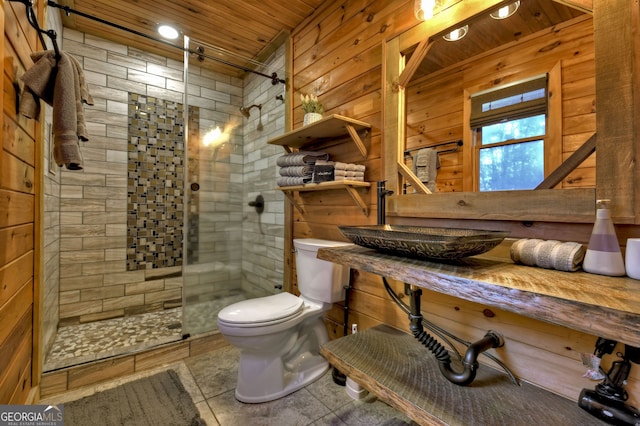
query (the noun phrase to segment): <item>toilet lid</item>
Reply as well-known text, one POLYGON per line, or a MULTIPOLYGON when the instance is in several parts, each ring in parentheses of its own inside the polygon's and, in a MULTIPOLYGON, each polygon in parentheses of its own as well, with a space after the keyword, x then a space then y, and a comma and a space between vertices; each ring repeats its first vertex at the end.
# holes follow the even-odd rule
POLYGON ((274 295, 265 297, 250 299, 238 302, 223 308, 218 314, 218 318, 227 323, 236 324, 253 324, 267 322, 289 317, 295 315, 303 309, 303 303, 302 299, 290 293, 284 292, 274 295))

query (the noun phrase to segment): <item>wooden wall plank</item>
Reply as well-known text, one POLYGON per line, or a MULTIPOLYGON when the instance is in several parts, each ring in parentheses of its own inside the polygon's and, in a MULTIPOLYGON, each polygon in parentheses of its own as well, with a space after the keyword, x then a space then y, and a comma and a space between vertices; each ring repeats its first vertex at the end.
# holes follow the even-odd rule
POLYGON ((5 342, 7 338, 11 333, 13 329, 18 325, 19 321, 25 313, 31 311, 31 306, 33 295, 33 282, 29 281, 10 299, 0 308, 0 322, 3 326, 0 329, 0 344, 5 342))
POLYGON ((21 224, 30 222, 30 212, 34 211, 34 204, 35 200, 33 195, 0 189, 0 228, 21 224))
MULTIPOLYGON (((34 318, 33 306, 35 290, 34 271, 35 267, 34 248, 37 244, 34 231, 36 200, 36 146, 34 141, 38 127, 35 121, 18 115, 17 107, 19 92, 14 85, 23 87, 19 79, 26 67, 31 65, 30 53, 40 47, 35 29, 26 20, 25 5, 15 2, 3 2, 1 23, 5 39, 1 46, 3 61, 2 107, 4 112, 0 115, 2 126, 2 141, 0 145, 0 351, 2 355, 0 374, 0 404, 23 404, 33 399, 32 368, 33 364, 34 318)), ((37 16, 42 17, 44 2, 39 2, 36 6, 37 16)))
POLYGON ((32 334, 32 312, 30 308, 22 316, 17 323, 12 333, 5 342, 0 344, 0 358, 4 367, 0 376, 0 403, 5 404, 24 401, 24 397, 30 388, 30 377, 32 334))
POLYGON ((35 141, 27 132, 12 119, 6 116, 5 118, 3 129, 3 145, 5 150, 13 155, 17 158, 31 166, 35 166, 35 141))
POLYGON ((2 306, 12 297, 32 278, 33 272, 33 252, 29 251, 20 257, 0 267, 0 307, 2 306))
POLYGON ((4 265, 34 249, 34 242, 33 238, 34 232, 34 227, 32 223, 12 227, 0 229, 0 265, 4 265))
POLYGON ((2 182, 2 187, 16 191, 31 194, 35 194, 35 168, 19 159, 6 151, 1 152, 0 164, 0 182, 2 182))

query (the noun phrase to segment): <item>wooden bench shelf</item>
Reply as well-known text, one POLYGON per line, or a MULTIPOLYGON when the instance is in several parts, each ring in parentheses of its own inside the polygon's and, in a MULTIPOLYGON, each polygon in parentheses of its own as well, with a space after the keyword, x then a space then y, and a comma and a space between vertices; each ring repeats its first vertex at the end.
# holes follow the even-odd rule
MULTIPOLYGON (((486 255, 467 258, 454 264, 416 260, 382 253, 358 246, 323 248, 318 251, 318 258, 470 301, 501 309, 640 347, 640 301, 639 282, 630 278, 601 276, 580 272, 571 273, 524 266, 486 255)), ((448 382, 441 374, 434 356, 412 336, 384 325, 328 342, 322 349, 322 353, 334 366, 375 395, 404 412, 421 424, 446 424, 457 425, 480 424, 554 424, 571 425, 604 424, 578 407, 577 403, 530 385, 514 386, 504 374, 484 365, 480 367, 477 378, 470 387, 461 387, 448 382)))
POLYGON ((577 403, 526 383, 519 386, 512 383, 505 374, 483 365, 479 369, 475 380, 470 386, 464 387, 450 383, 442 375, 435 359, 431 352, 410 335, 382 325, 329 342, 322 347, 322 353, 329 362, 350 378, 383 400, 406 414, 420 424, 465 425, 493 425, 497 424, 520 425, 601 425, 605 424, 580 408, 577 403))

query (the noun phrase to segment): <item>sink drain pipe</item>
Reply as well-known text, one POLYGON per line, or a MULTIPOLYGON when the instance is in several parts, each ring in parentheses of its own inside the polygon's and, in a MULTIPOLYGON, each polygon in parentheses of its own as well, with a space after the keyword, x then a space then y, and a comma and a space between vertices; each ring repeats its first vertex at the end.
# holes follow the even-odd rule
MULTIPOLYGON (((469 345, 465 354, 461 361, 463 368, 461 372, 453 371, 449 351, 424 329, 423 324, 424 319, 421 313, 421 301, 422 289, 410 285, 410 307, 408 307, 398 299, 385 278, 382 277, 385 287, 392 298, 409 315, 410 323, 410 330, 416 339, 432 352, 438 361, 439 368, 444 377, 452 383, 462 386, 470 385, 475 378, 479 364, 477 360, 478 356, 489 349, 504 346, 504 340, 502 335, 491 330, 481 339, 469 345)), ((512 373, 498 362, 505 370, 517 385, 516 380, 512 373)), ((497 361, 494 357, 490 358, 497 361)))
POLYGON ((488 331, 483 338, 471 344, 468 348, 462 360, 463 370, 459 372, 454 371, 451 365, 451 361, 448 350, 444 347, 433 337, 428 332, 424 331, 422 323, 423 318, 421 312, 420 305, 420 301, 422 290, 412 285, 410 291, 411 299, 410 312, 409 316, 410 320, 410 329, 416 339, 431 351, 439 362, 439 367, 441 372, 447 380, 457 385, 464 386, 471 384, 475 378, 479 364, 477 361, 478 356, 489 349, 504 346, 504 341, 502 335, 493 331, 488 331))

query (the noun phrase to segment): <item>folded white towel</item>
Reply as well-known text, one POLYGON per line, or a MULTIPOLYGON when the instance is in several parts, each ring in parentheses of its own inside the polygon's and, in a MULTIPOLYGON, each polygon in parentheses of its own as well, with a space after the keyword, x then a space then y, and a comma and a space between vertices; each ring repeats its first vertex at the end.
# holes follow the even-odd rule
POLYGON ((349 164, 342 162, 334 162, 334 168, 337 170, 347 170, 347 165, 349 164))

